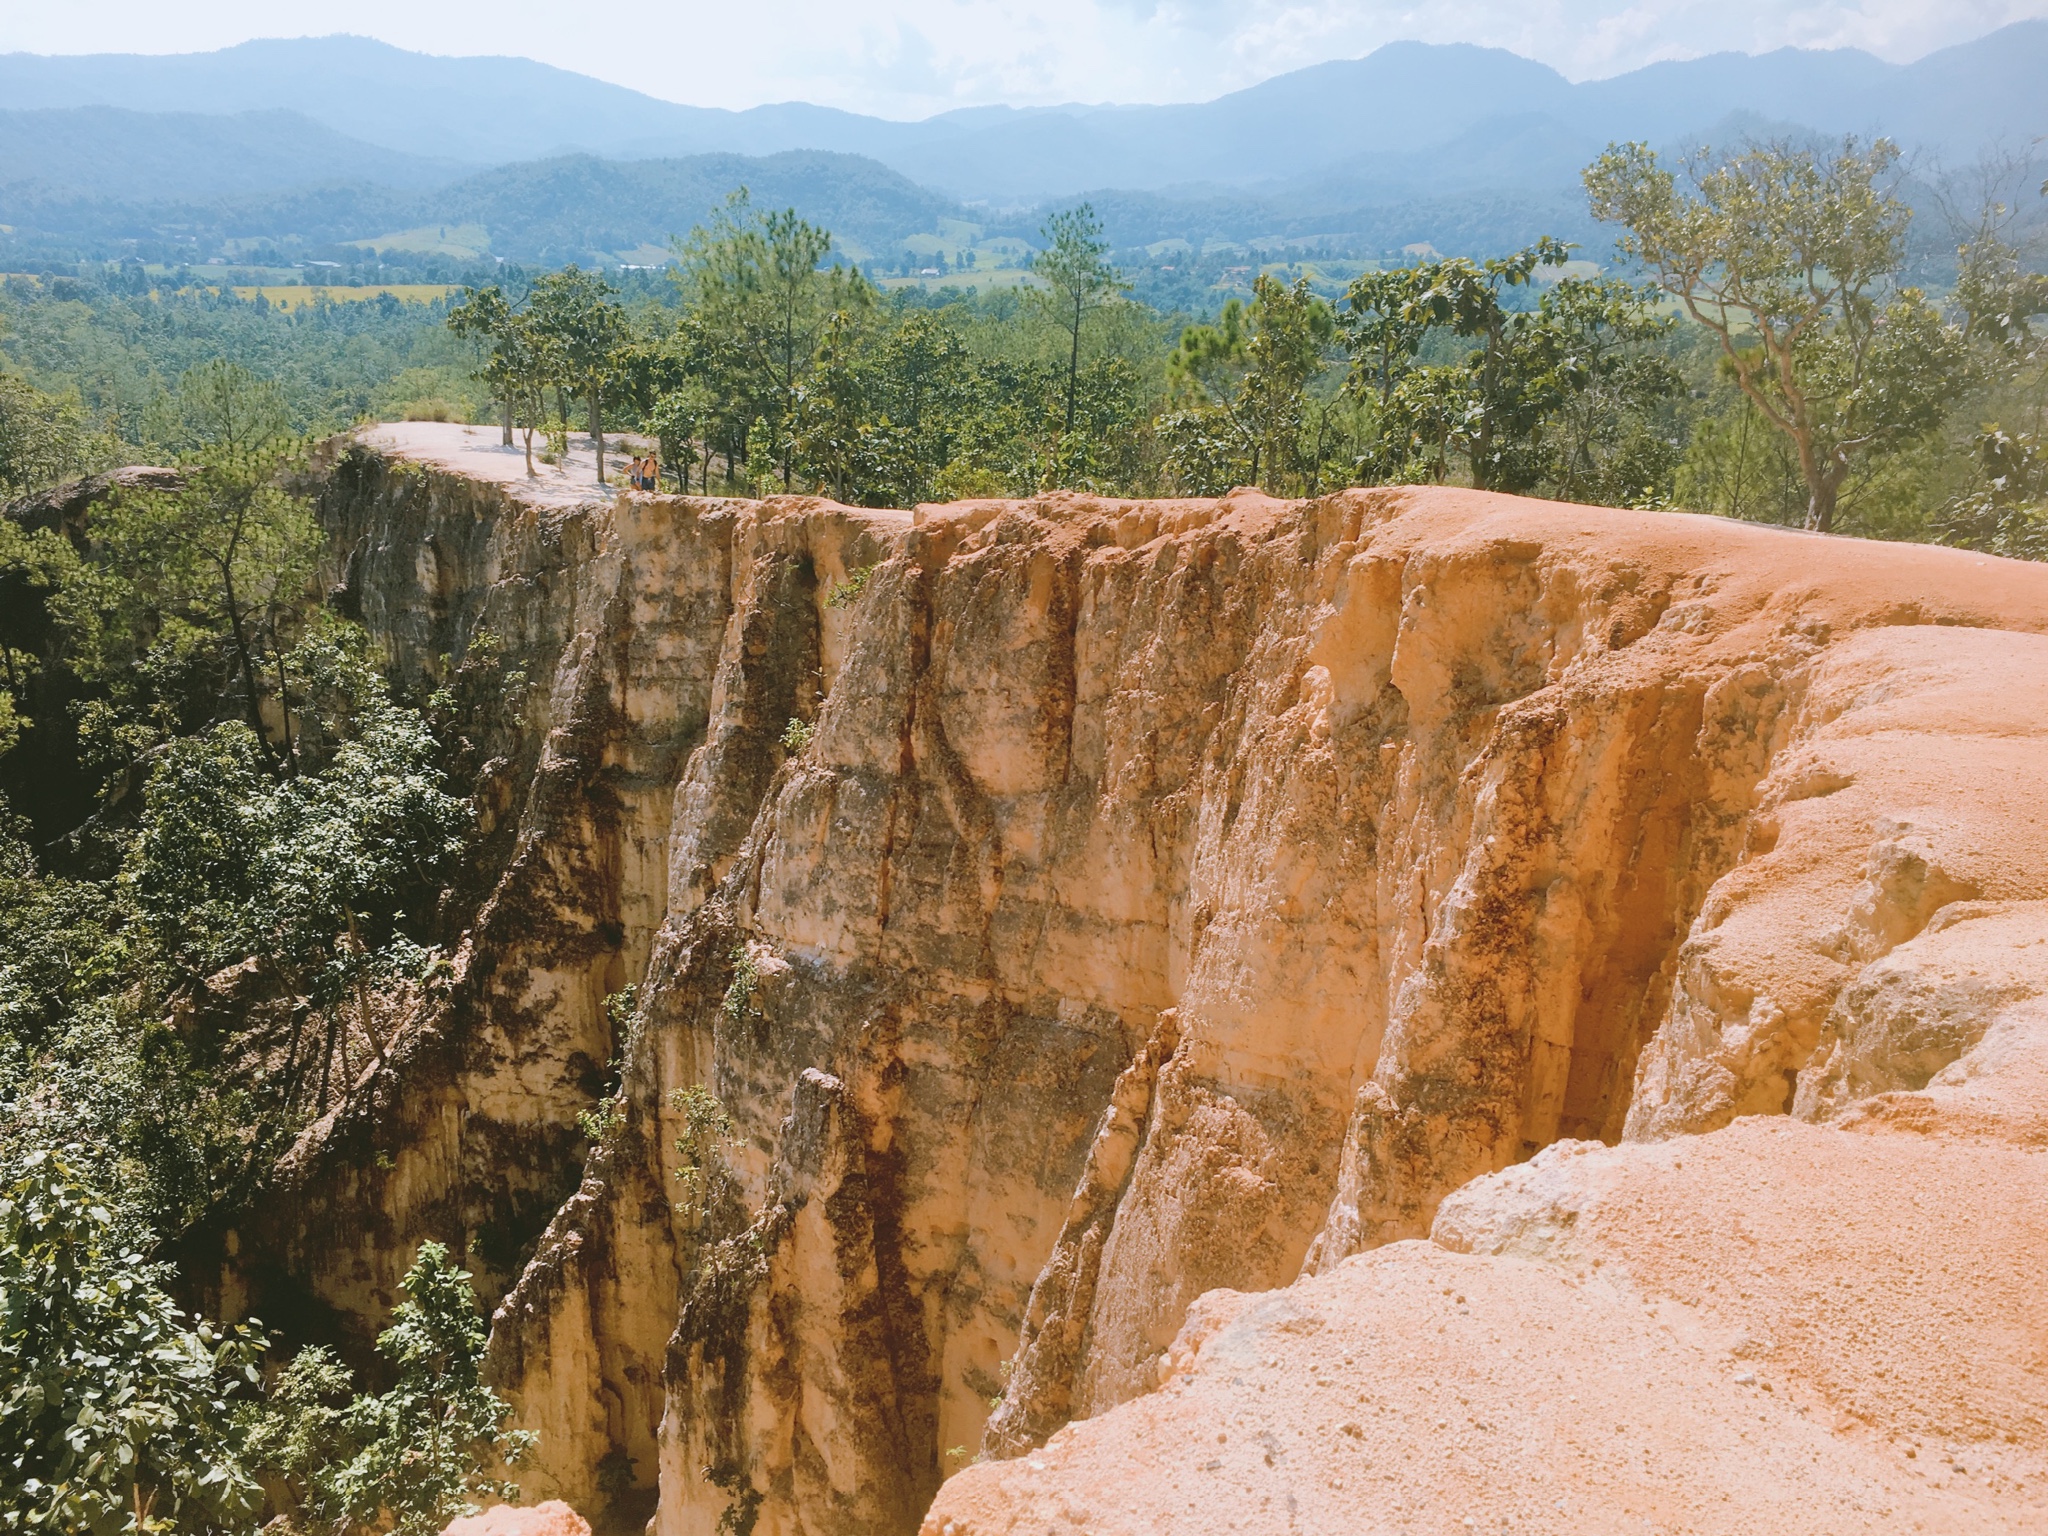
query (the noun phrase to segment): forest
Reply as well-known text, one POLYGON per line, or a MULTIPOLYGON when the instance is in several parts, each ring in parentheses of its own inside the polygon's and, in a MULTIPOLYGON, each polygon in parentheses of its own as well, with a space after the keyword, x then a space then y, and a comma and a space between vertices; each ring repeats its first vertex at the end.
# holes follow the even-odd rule
POLYGON ((1064 489, 1110 496, 1215 495, 1243 485, 1304 497, 1351 485, 1443 484, 2048 558, 2048 355, 2031 205, 2007 187, 1956 200, 1953 278, 1939 290, 1914 284, 1896 151, 1882 141, 1817 148, 1765 143, 1679 165, 1618 145, 1585 172, 1590 207, 1620 242, 1605 267, 1550 238, 1509 253, 1386 261, 1334 279, 1311 262, 1218 273, 1202 313, 1147 306, 1085 203, 1048 220, 1026 284, 968 292, 897 287, 834 255, 832 232, 738 193, 658 271, 491 270, 442 302, 326 301, 289 312, 128 266, 7 282, 0 433, 0 1011, 0 1531, 64 1531, 431 1530, 484 1497, 520 1446, 479 1368, 484 1322, 445 1249, 424 1247, 375 1361, 302 1348, 283 1369, 262 1326, 196 1319, 175 1260, 257 1199, 292 1139, 369 1080, 409 1002, 441 984, 473 893, 461 876, 478 824, 467 794, 486 732, 519 708, 528 680, 482 636, 435 694, 406 697, 316 585, 321 536, 298 478, 313 439, 369 419, 491 422, 535 462, 564 455, 572 434, 636 433, 657 442, 668 487, 697 495, 812 493, 873 507, 1064 489), (73 478, 141 462, 161 472, 53 491, 73 478))
POLYGON ((737 193, 710 223, 676 239, 665 270, 476 270, 442 258, 375 277, 469 282, 445 303, 324 302, 290 314, 134 265, 9 284, 0 316, 11 372, 0 483, 16 494, 52 474, 178 450, 164 413, 180 376, 203 357, 228 357, 279 388, 298 433, 405 415, 517 422, 549 444, 596 425, 659 437, 669 484, 705 492, 814 491, 869 505, 1070 488, 1117 495, 1215 494, 1239 484, 1310 495, 1342 485, 1436 481, 1633 507, 1686 509, 1876 537, 1933 540, 2033 553, 2033 534, 1984 532, 1987 506, 2022 507, 2040 486, 2039 196, 2011 164, 1979 169, 1906 199, 1897 153, 1880 141, 1834 151, 1761 144, 1719 169, 1665 167, 1722 226, 1646 235, 1611 158, 1588 172, 1593 210, 1622 241, 1613 256, 1542 239, 1515 253, 1370 262, 1112 251, 1088 206, 1051 217, 1022 285, 920 286, 894 277, 944 253, 850 261, 826 229, 737 193), (1754 240, 1769 196, 1795 218, 1748 258, 1792 277, 1752 292, 1721 289, 1715 246, 1754 240), (1852 201, 1864 211, 1849 250, 1832 224, 1852 201))

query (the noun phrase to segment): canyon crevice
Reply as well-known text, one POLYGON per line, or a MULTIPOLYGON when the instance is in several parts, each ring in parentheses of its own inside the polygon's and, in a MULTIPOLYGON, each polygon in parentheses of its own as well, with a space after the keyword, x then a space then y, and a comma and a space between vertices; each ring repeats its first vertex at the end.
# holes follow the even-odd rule
MULTIPOLYGON (((1600 510, 1434 487, 1144 504, 1068 495, 877 512, 819 502, 529 493, 487 432, 411 426, 333 444, 315 479, 336 604, 366 624, 400 677, 468 701, 481 832, 454 966, 350 1105, 301 1137, 280 1195, 236 1237, 221 1291, 340 1338, 367 1338, 422 1237, 453 1241, 496 1308, 489 1370, 540 1444, 521 1481, 611 1527, 669 1534, 1224 1529, 1223 1489, 1241 1529, 1333 1528, 1379 1510, 1345 1456, 1405 1466, 1372 1495, 1463 1515, 1434 1426, 1456 1381, 1504 1423, 1544 1369, 1610 1414, 1707 1446, 1681 1494, 1705 1511, 1740 1457, 1695 1355, 1737 1335, 1799 1380, 1763 1409, 1783 1457, 1843 1458, 1863 1497, 1954 1528, 1997 1529, 2048 1469, 2043 1304, 2013 1290, 2015 1233, 2041 1235, 2048 869, 2048 569, 1944 550, 1827 540, 1692 516, 1600 510), (1984 1389, 1940 1383, 1930 1345, 1869 1328, 1890 1377, 1838 1340, 1909 1302, 1886 1278, 1823 1289, 1828 1262, 1870 1276, 1883 1189, 1954 1189, 1932 1229, 1984 1255, 1968 1325, 2017 1347, 1984 1389), (1928 1502, 1888 1446, 1995 1422, 2017 1494, 1928 1502), (1622 1340, 1673 1407, 1659 1419, 1625 1407, 1622 1340), (1731 1302, 1707 1292, 1748 1265, 1778 1277, 1731 1302), (1842 1252, 1817 1258, 1786 1235, 1805 1222, 1842 1252), (1541 1343, 1507 1373, 1501 1339, 1541 1343), (1984 1187, 2007 1191, 2000 1237, 1984 1187)), ((1622 1498, 1588 1482, 1569 1491, 1575 1530, 1621 1529, 1622 1498)), ((1777 1517, 1746 1493, 1700 1528, 1777 1517)))

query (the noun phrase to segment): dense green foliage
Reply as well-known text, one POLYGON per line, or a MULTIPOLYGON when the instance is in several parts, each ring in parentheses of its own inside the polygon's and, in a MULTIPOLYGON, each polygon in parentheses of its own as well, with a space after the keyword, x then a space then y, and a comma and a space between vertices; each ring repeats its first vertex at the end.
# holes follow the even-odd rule
MULTIPOLYGON (((485 1472, 520 1449, 503 1405, 477 1377, 485 1332, 468 1279, 435 1244, 422 1249, 379 1350, 392 1386, 364 1394, 330 1357, 308 1350, 260 1393, 261 1332, 187 1321, 170 1299, 177 1276, 149 1253, 237 1219, 298 1131, 368 1082, 410 1000, 437 978, 436 912, 471 818, 442 771, 467 745, 443 749, 420 710, 394 696, 361 631, 326 611, 315 596, 320 534, 291 484, 301 462, 290 389, 218 359, 195 367, 146 405, 148 438, 176 470, 87 500, 22 501, 0 530, 0 1278, 0 1530, 248 1532, 269 1512, 308 1532, 436 1531, 476 1495, 505 1496, 485 1472)), ((10 376, 8 399, 30 402, 6 461, 16 491, 109 455, 84 407, 10 376)))
MULTIPOLYGON (((678 247, 676 305, 640 308, 610 374, 614 422, 647 430, 678 487, 711 491, 815 490, 867 505, 1064 487, 1124 494, 1219 493, 1241 483, 1306 495, 1348 484, 1438 482, 1643 507, 1678 506, 1884 537, 1935 538, 2020 554, 2038 547, 2037 445, 2048 375, 2037 327, 2045 283, 2003 234, 2010 210, 1995 207, 1962 246, 1957 283, 1943 302, 1905 281, 1911 212, 1890 179, 1895 153, 1850 143, 1834 156, 1778 144, 1694 163, 1691 195, 1641 147, 1616 149, 1586 173, 1595 213, 1624 225, 1623 248, 1653 280, 1598 276, 1553 238, 1503 256, 1369 267, 1335 288, 1313 271, 1255 273, 1210 323, 1161 316, 1133 301, 1089 208, 1055 216, 1041 232, 1035 286, 936 303, 883 292, 831 255, 830 234, 791 213, 760 214, 743 194, 678 247)), ((497 286, 475 292, 458 314, 495 338, 486 381, 526 372, 525 421, 552 420, 559 445, 576 383, 551 357, 537 284, 524 309, 497 286)))
POLYGON ((1756 146, 1724 162, 1696 158, 1690 169, 1694 194, 1680 194, 1675 176, 1642 144, 1610 151, 1586 176, 1596 213, 1626 227, 1621 249, 1644 264, 1720 344, 1730 374, 1750 405, 1788 439, 1808 491, 1807 528, 1831 532, 1837 503, 1857 457, 1912 443, 1939 425, 1943 400, 1962 376, 1961 336, 1915 288, 1885 289, 1903 266, 1910 212, 1880 182, 1897 161, 1897 149, 1882 140, 1865 151, 1852 142, 1830 160, 1782 146, 1756 146))
POLYGON ((262 1340, 249 1328, 220 1331, 202 1322, 189 1326, 166 1292, 164 1267, 147 1264, 107 1207, 78 1177, 67 1155, 37 1149, 0 1194, 0 1531, 71 1533, 250 1531, 263 1499, 235 1433, 238 1408, 256 1398, 262 1340))
POLYGON ((0 161, 33 165, 45 144, 58 149, 46 176, 1 185, 0 269, 33 270, 42 259, 76 260, 85 253, 135 253, 152 262, 195 261, 225 248, 275 264, 309 259, 348 263, 369 248, 457 250, 540 266, 649 259, 676 229, 712 214, 733 186, 744 181, 766 199, 799 206, 863 253, 893 249, 962 210, 951 200, 862 155, 801 150, 751 157, 729 154, 613 159, 577 154, 503 164, 449 181, 454 168, 290 128, 266 149, 261 119, 155 119, 137 114, 37 114, 0 114, 0 161), (236 183, 290 158, 312 171, 325 159, 332 170, 264 185, 236 183), (121 140, 141 138, 144 150, 122 154, 121 140))
MULTIPOLYGON (((869 278, 888 263, 849 263, 822 225, 748 201, 730 203, 678 244, 668 273, 500 274, 452 309, 541 317, 553 286, 582 285, 551 339, 529 326, 522 350, 500 323, 447 328, 444 307, 386 301, 317 306, 287 315, 203 293, 148 298, 115 280, 10 287, 8 352, 38 395, 13 394, 0 434, 15 484, 166 441, 172 382, 209 346, 278 381, 296 429, 398 413, 490 421, 523 389, 513 413, 546 454, 590 428, 593 381, 602 430, 642 429, 659 439, 670 482, 705 490, 820 489, 854 502, 901 502, 1062 486, 1136 495, 1221 490, 1242 482, 1293 493, 1390 480, 1437 479, 1642 506, 1679 506, 1881 537, 1943 539, 2020 552, 2036 547, 2029 475, 2044 409, 2033 207, 1957 231, 1958 261, 1930 267, 1939 200, 1919 186, 1912 226, 1895 169, 1869 157, 1765 146, 1666 175, 1656 249, 1622 224, 1656 291, 1556 260, 1552 242, 1497 257, 1228 267, 1233 255, 1108 253, 1097 230, 1085 238, 1101 284, 1059 301, 1060 227, 1045 226, 1033 285, 923 291, 869 278), (1688 301, 1667 258, 1684 209, 1718 211, 1721 246, 1696 249, 1695 276, 1777 304, 1790 269, 1751 236, 1770 228, 1816 256, 1817 292, 1770 324, 1796 332, 1773 359, 1754 327, 1701 290, 1688 301), (592 321, 578 378, 568 376, 564 338, 592 321), (1866 232, 1856 253, 1815 242, 1836 227, 1866 232), (1187 301, 1179 314, 1137 302, 1141 295, 1187 301), (1787 415, 1786 376, 1803 405, 1787 415)), ((1646 219, 1643 195, 1623 207, 1611 159, 1594 172, 1595 212, 1646 219)))
POLYGON ((343 1536, 372 1532, 428 1536, 484 1499, 513 1496, 491 1472, 525 1453, 529 1437, 504 1429, 511 1410, 480 1378, 485 1331, 468 1279, 439 1244, 424 1243, 401 1285, 405 1296, 376 1345, 394 1381, 384 1393, 358 1392, 351 1373, 322 1348, 301 1350, 263 1391, 264 1336, 254 1323, 229 1329, 187 1319, 167 1293, 168 1268, 144 1259, 148 1234, 122 1219, 82 1176, 80 1148, 32 1151, 0 1194, 0 1532, 79 1533, 249 1533, 274 1513, 273 1530, 343 1536))
MULTIPOLYGON (((442 323, 445 307, 391 297, 318 304, 287 312, 198 285, 189 273, 151 280, 137 267, 110 269, 91 282, 60 278, 35 285, 15 279, 0 290, 0 355, 10 367, 0 376, 33 386, 98 434, 90 449, 72 461, 113 462, 122 451, 152 461, 181 447, 177 403, 178 382, 191 370, 211 360, 229 360, 277 386, 294 432, 333 430, 370 415, 391 417, 439 401, 466 414, 471 400, 485 398, 469 381, 470 355, 442 323)), ((263 274, 250 272, 234 279, 258 283, 263 274)))
POLYGON ((405 1295, 376 1344, 394 1379, 382 1394, 356 1393, 350 1375, 327 1350, 304 1349, 279 1375, 263 1413, 249 1417, 247 1455, 253 1463, 272 1470, 288 1491, 290 1529, 305 1532, 389 1531, 395 1536, 433 1536, 452 1518, 475 1510, 474 1498, 516 1499, 516 1486, 487 1476, 485 1470, 520 1459, 532 1437, 505 1429, 511 1410, 480 1377, 486 1333, 467 1274, 452 1264, 444 1246, 426 1242, 400 1286, 405 1295))
POLYGON ((77 542, 53 530, 8 524, 0 577, 11 600, 0 621, 13 749, 0 758, 8 798, 26 818, 0 825, 0 1120, 21 1148, 88 1131, 102 1173, 154 1229, 174 1235, 251 1195, 291 1135, 349 1091, 360 1068, 386 1051, 388 991, 429 981, 436 957, 428 941, 445 869, 459 848, 469 813, 442 785, 439 748, 419 713, 395 701, 358 631, 319 611, 307 597, 316 536, 304 506, 277 484, 292 455, 273 394, 226 364, 191 375, 179 393, 207 462, 187 465, 182 489, 123 493, 93 509, 77 542))

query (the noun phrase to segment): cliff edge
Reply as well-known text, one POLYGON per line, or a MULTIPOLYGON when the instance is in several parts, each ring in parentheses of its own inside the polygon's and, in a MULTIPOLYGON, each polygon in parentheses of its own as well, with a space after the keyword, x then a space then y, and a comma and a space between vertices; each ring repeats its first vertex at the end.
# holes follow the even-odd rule
POLYGON ((376 428, 334 448, 319 486, 337 596, 424 685, 499 678, 478 731, 478 899, 447 996, 418 1018, 374 1094, 294 1151, 292 1199, 243 1248, 346 1326, 369 1327, 420 1236, 456 1240, 499 1304, 490 1367, 542 1447, 526 1483, 614 1528, 680 1533, 1314 1530, 2008 1530, 2040 1524, 2048 1480, 2048 1307, 2031 1272, 2047 1236, 2048 566, 1428 487, 1142 504, 1065 495, 877 513, 798 497, 750 503, 532 487, 481 430, 376 428))

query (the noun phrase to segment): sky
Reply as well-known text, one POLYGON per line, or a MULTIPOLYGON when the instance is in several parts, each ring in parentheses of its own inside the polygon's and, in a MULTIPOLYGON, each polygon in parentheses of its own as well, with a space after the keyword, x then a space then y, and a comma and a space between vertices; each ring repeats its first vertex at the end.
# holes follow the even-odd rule
POLYGON ((1599 78, 1656 61, 1730 49, 1757 52, 1783 46, 1858 47, 1899 63, 2021 19, 2048 17, 2048 0, 744 0, 615 0, 567 7, 558 0, 355 0, 315 26, 271 0, 94 0, 89 4, 0 0, 0 52, 198 52, 253 38, 349 31, 432 54, 520 54, 678 101, 725 108, 800 99, 906 119, 964 105, 1201 100, 1322 59, 1357 57, 1388 41, 1468 42, 1503 47, 1552 65, 1573 79, 1599 78))

